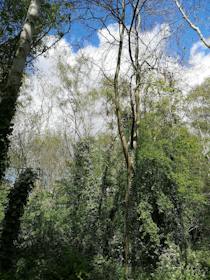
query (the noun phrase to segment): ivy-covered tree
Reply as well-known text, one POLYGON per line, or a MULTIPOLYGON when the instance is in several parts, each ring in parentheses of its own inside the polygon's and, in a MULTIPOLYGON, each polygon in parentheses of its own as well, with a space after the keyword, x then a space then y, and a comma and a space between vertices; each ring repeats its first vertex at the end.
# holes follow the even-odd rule
POLYGON ((0 243, 0 270, 3 274, 3 272, 8 272, 12 269, 15 262, 15 242, 17 242, 19 233, 20 231, 20 227, 21 219, 24 213, 24 208, 26 205, 30 191, 33 189, 36 176, 34 172, 30 169, 27 169, 21 173, 20 176, 9 193, 8 198, 8 203, 2 224, 2 229, 0 243))
POLYGON ((12 122, 16 109, 16 104, 19 92, 22 82, 23 74, 25 66, 33 60, 34 55, 45 52, 50 47, 45 44, 43 46, 43 40, 49 33, 53 29, 58 31, 55 35, 58 35, 57 40, 64 36, 63 23, 67 24, 70 19, 70 8, 72 8, 71 2, 67 1, 62 5, 58 2, 51 3, 51 1, 44 2, 37 0, 33 0, 31 1, 2 1, 0 8, 0 15, 1 19, 0 30, 0 62, 2 66, 0 72, 0 120, 1 118, 0 127, 0 181, 4 174, 9 143, 9 137, 12 131, 12 122))

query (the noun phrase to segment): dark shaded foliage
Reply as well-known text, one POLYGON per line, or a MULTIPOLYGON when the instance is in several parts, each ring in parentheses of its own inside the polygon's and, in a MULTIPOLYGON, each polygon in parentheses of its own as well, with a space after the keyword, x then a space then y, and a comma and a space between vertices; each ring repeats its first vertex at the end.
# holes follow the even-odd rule
POLYGON ((15 183, 8 196, 8 205, 5 211, 5 216, 3 222, 3 226, 1 235, 0 252, 0 268, 2 272, 11 270, 14 261, 15 247, 15 242, 17 241, 20 230, 21 218, 24 213, 24 208, 26 205, 28 197, 30 192, 34 186, 34 181, 36 177, 35 173, 31 169, 27 169, 21 173, 18 179, 15 183))

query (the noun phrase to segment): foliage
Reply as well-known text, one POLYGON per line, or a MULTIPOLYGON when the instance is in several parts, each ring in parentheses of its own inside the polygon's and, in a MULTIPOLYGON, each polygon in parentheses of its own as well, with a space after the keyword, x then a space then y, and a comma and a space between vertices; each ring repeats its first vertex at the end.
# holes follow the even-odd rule
POLYGON ((72 248, 60 246, 62 247, 59 247, 52 248, 48 253, 43 255, 39 254, 35 260, 33 255, 29 258, 20 258, 18 263, 17 276, 17 280, 24 279, 39 279, 60 280, 64 279, 75 280, 79 280, 83 279, 84 280, 89 279, 88 277, 90 269, 90 266, 87 259, 86 259, 77 252, 73 251, 72 248))
POLYGON ((161 255, 160 260, 158 267, 152 276, 152 279, 157 280, 165 280, 169 279, 174 280, 182 279, 191 280, 199 280, 206 279, 206 274, 204 270, 202 268, 197 259, 194 258, 192 263, 189 262, 187 265, 184 263, 180 261, 180 255, 179 250, 175 247, 171 246, 161 255))
POLYGON ((23 214, 24 210, 24 206, 26 205, 28 197, 30 192, 34 186, 34 181, 36 177, 35 173, 31 169, 27 169, 21 173, 18 179, 14 185, 14 188, 9 192, 8 199, 8 204, 6 209, 2 227, 0 249, 1 247, 0 260, 0 265, 1 271, 6 271, 6 272, 12 268, 15 256, 15 247, 14 245, 17 240, 20 229, 20 220, 23 214))
MULTIPOLYGON (((210 224, 209 189, 209 80, 189 93, 187 97, 181 98, 175 82, 165 74, 154 74, 152 67, 143 61, 139 71, 134 64, 132 79, 128 80, 129 72, 118 80, 119 92, 113 92, 113 77, 107 77, 98 88, 90 89, 85 86, 86 82, 90 78, 91 62, 82 54, 73 65, 63 63, 60 56, 56 64, 61 85, 55 89, 59 109, 65 114, 67 131, 63 132, 61 128, 42 129, 38 114, 32 117, 29 127, 22 126, 21 120, 16 132, 12 138, 8 138, 12 128, 10 123, 7 131, 3 131, 5 142, 1 140, 0 179, 6 168, 6 154, 11 139, 10 155, 10 164, 15 174, 21 174, 12 188, 5 180, 0 189, 1 248, 0 256, 1 266, 0 278, 4 280, 60 280, 64 279, 81 280, 106 280, 125 280, 125 265, 127 257, 130 280, 201 280, 208 279, 210 272, 210 240, 209 236, 210 224), (97 121, 96 106, 99 110, 105 123, 105 130, 96 132, 86 125, 86 119, 97 121), (128 154, 127 167, 118 135, 115 110, 119 112, 121 127, 124 132, 120 140, 126 139, 124 154, 128 154), (29 166, 39 170, 39 180, 34 188, 34 174, 29 166), (182 118, 181 101, 189 109, 187 118, 182 118), (126 237, 128 237, 128 254, 125 253, 126 237), (19 172, 26 167, 25 173, 19 172)), ((18 1, 3 1, 0 5, 0 62, 2 66, 0 73, 0 85, 5 85, 10 67, 13 60, 20 31, 30 0, 18 1)), ((48 48, 44 39, 50 34, 60 39, 68 26, 70 12, 74 11, 73 1, 44 1, 42 5, 41 17, 28 62, 48 48)), ((8 103, 2 108, 11 113, 11 120, 16 108, 16 102, 11 111, 8 103)), ((10 114, 6 113, 6 118, 0 120, 3 128, 10 114)))
MULTIPOLYGON (((112 133, 106 133, 98 136, 81 138, 74 146, 71 158, 59 162, 59 155, 62 157, 62 148, 56 156, 52 151, 63 145, 62 135, 48 134, 31 138, 31 145, 29 149, 34 158, 38 158, 43 168, 52 173, 58 160, 62 170, 60 176, 46 177, 44 173, 40 173, 41 179, 31 195, 22 219, 21 230, 17 245, 17 268, 15 276, 18 279, 123 279, 123 218, 124 212, 123 199, 126 182, 126 171, 119 143, 112 133), (45 149, 49 154, 49 159, 46 159, 45 149), (51 183, 46 184, 46 180, 51 183)), ((132 187, 132 210, 130 214, 131 228, 131 242, 132 246, 131 259, 133 279, 184 279, 195 280, 205 278, 203 272, 207 271, 208 265, 201 256, 203 251, 202 242, 197 236, 202 236, 202 240, 207 244, 207 225, 203 219, 201 213, 208 213, 207 200, 205 193, 207 185, 208 164, 205 157, 202 153, 202 143, 199 137, 191 133, 174 112, 169 112, 170 101, 165 97, 153 106, 153 110, 143 115, 139 128, 141 132, 139 147, 136 154, 135 174, 132 187), (194 258, 190 257, 196 252, 200 252, 200 257, 194 258), (194 251, 189 254, 189 243, 194 251)), ((19 153, 17 149, 13 157, 15 161, 19 153)))

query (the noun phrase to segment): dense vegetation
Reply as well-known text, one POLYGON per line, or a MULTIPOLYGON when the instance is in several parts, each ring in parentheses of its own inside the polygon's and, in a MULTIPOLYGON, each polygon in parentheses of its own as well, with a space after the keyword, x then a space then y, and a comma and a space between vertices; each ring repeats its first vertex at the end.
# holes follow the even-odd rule
MULTIPOLYGON (((131 61, 131 76, 124 74, 119 75, 120 69, 117 65, 115 74, 105 75, 91 89, 84 86, 92 61, 82 55, 72 67, 58 58, 55 71, 60 78, 59 88, 55 86, 47 89, 56 93, 59 110, 66 114, 66 130, 61 127, 45 127, 46 115, 42 112, 27 112, 33 102, 30 96, 27 81, 34 74, 31 69, 26 72, 19 100, 13 103, 12 116, 5 114, 11 109, 1 102, 5 97, 5 90, 0 90, 0 109, 5 107, 0 113, 0 234, 0 279, 5 280, 121 280, 199 280, 210 279, 210 250, 209 143, 210 79, 190 90, 181 89, 178 80, 169 75, 168 69, 154 71, 148 63, 147 68, 140 68, 137 47, 139 43, 137 38, 135 46, 135 61, 131 61), (92 113, 98 105, 103 121, 103 129, 91 132, 88 121, 89 113, 96 123, 98 115, 92 113), (60 92, 68 93, 67 99, 60 99, 60 92), (68 129, 70 123, 75 125, 73 130, 68 129), (15 113, 14 124, 11 122, 15 113)), ((18 40, 18 35, 30 1, 3 1, 0 11, 0 63, 5 66, 0 70, 0 83, 5 89, 18 40)), ((68 9, 73 9, 72 1, 63 4, 46 0, 37 30, 30 57, 46 51, 46 37, 50 30, 61 39, 60 29, 62 25, 66 26, 69 19, 68 9)), ((117 54, 119 65, 122 64, 120 46, 117 54)), ((118 23, 122 31, 123 10, 118 23)), ((132 18, 138 23, 137 8, 132 18)), ((119 44, 124 42, 121 36, 119 44)))

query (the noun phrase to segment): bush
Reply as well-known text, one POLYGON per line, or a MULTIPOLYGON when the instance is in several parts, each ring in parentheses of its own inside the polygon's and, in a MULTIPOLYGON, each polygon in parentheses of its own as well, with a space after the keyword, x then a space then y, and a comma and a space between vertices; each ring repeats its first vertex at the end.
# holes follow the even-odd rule
POLYGON ((18 264, 17 275, 17 279, 20 280, 24 279, 27 280, 85 280, 89 280, 89 274, 90 268, 88 260, 84 259, 84 257, 77 253, 67 248, 63 248, 60 253, 58 252, 54 254, 50 254, 44 258, 38 258, 35 262, 33 257, 31 258, 23 259, 19 260, 18 264))
POLYGON ((123 278, 123 269, 122 265, 117 263, 112 259, 107 259, 100 255, 96 256, 93 262, 93 270, 91 273, 90 280, 96 279, 99 280, 122 280, 123 278))
POLYGON ((156 270, 152 276, 153 280, 186 280, 206 280, 206 276, 205 272, 201 267, 195 256, 191 257, 189 255, 189 260, 188 264, 185 264, 185 262, 181 260, 180 252, 179 251, 175 246, 171 246, 161 255, 159 264, 156 270))

